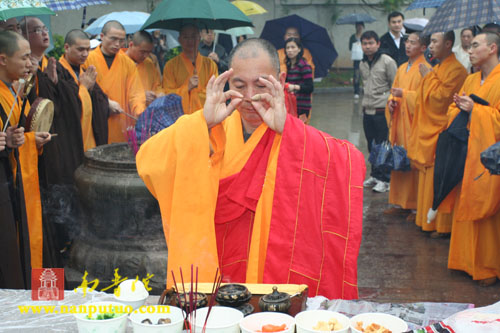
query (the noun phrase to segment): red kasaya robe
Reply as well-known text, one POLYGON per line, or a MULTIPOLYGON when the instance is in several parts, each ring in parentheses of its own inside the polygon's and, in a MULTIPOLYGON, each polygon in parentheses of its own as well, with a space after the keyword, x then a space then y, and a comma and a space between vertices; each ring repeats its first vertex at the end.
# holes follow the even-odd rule
POLYGON ((291 116, 287 118, 283 134, 279 135, 263 124, 244 143, 240 114, 236 112, 209 132, 202 111, 182 117, 173 125, 150 139, 142 146, 137 156, 138 172, 151 192, 159 201, 166 239, 169 249, 168 268, 177 274, 179 267, 188 272, 192 263, 200 269, 199 282, 213 282, 215 268, 220 267, 226 281, 253 283, 281 283, 308 284, 310 295, 323 295, 329 298, 357 299, 357 258, 361 239, 362 217, 362 184, 365 173, 364 159, 361 153, 348 142, 339 140, 306 125, 291 116))

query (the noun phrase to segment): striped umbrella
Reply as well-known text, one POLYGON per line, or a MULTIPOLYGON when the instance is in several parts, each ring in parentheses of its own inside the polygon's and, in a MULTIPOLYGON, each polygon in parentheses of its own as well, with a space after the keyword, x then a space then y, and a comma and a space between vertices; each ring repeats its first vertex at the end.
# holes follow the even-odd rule
POLYGON ((88 6, 97 5, 110 4, 110 2, 105 0, 43 0, 46 6, 54 11, 73 10, 77 10, 88 6))
POLYGON ((410 10, 422 8, 437 8, 441 6, 444 2, 446 0, 415 0, 408 6, 407 10, 410 10))
POLYGON ((437 9, 435 14, 431 18, 423 31, 424 34, 430 34, 436 32, 444 32, 452 30, 471 26, 480 25, 487 23, 500 22, 500 0, 446 0, 441 7, 437 9))

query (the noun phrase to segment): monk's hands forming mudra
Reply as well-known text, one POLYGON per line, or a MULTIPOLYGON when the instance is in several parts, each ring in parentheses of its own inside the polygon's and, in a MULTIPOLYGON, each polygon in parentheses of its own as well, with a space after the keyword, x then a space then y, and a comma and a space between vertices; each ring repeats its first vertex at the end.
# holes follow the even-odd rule
POLYGON ((209 81, 206 88, 206 99, 203 111, 203 113, 209 129, 220 123, 230 115, 243 100, 243 96, 241 93, 231 90, 225 92, 223 91, 225 84, 233 72, 232 68, 217 77, 212 76, 209 81), (226 101, 231 98, 231 102, 226 106, 226 101))
POLYGON ((267 87, 269 92, 254 95, 252 98, 252 105, 267 125, 270 128, 276 132, 281 134, 283 132, 287 115, 285 104, 284 90, 280 82, 271 75, 269 75, 267 79, 262 77, 258 80, 267 87))

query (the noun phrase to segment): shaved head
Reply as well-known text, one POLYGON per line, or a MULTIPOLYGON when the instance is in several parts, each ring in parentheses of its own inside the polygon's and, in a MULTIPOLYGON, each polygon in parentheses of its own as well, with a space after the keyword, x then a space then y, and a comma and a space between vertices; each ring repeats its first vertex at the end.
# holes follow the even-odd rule
POLYGON ((119 30, 124 31, 125 33, 125 29, 123 25, 119 22, 115 20, 111 20, 111 21, 106 22, 103 27, 101 33, 105 35, 113 28, 119 30))
POLYGON ((499 56, 500 58, 500 34, 488 31, 487 31, 477 34, 480 35, 485 35, 486 40, 488 45, 495 44, 496 44, 497 48, 497 56, 499 56))
POLYGON ((75 44, 77 39, 86 40, 90 40, 90 38, 87 33, 80 29, 74 29, 70 31, 69 31, 66 36, 64 42, 64 43, 69 45, 70 46, 74 45, 75 44))
POLYGON ((13 56, 15 52, 19 51, 19 45, 18 41, 21 40, 26 40, 21 35, 15 32, 7 30, 3 31, 0 31, 0 54, 4 54, 8 56, 9 57, 13 56))
POLYGON ((144 42, 148 43, 149 44, 153 44, 153 40, 152 35, 145 31, 140 30, 142 31, 137 31, 137 32, 133 34, 132 41, 135 45, 139 45, 144 42))
POLYGON ((232 63, 235 58, 244 59, 258 58, 263 51, 268 57, 273 67, 276 72, 278 78, 280 69, 280 64, 278 54, 275 48, 271 43, 266 40, 257 38, 251 38, 244 41, 236 45, 231 52, 228 58, 229 69, 232 67, 232 63))
POLYGON ((20 33, 22 33, 20 26, 16 18, 11 18, 4 21, 2 20, 0 20, 0 30, 8 30, 20 33))
POLYGON ((449 31, 443 34, 444 40, 445 41, 451 41, 451 45, 452 47, 455 41, 455 35, 454 31, 449 31))

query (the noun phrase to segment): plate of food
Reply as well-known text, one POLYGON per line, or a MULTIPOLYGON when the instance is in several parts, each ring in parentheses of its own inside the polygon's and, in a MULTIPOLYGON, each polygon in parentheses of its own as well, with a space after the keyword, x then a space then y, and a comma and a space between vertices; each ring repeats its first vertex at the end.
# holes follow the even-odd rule
POLYGON ((350 323, 352 332, 357 333, 400 333, 408 331, 408 325, 401 319, 397 317, 387 314, 381 313, 365 313, 354 316, 350 319, 350 323))

